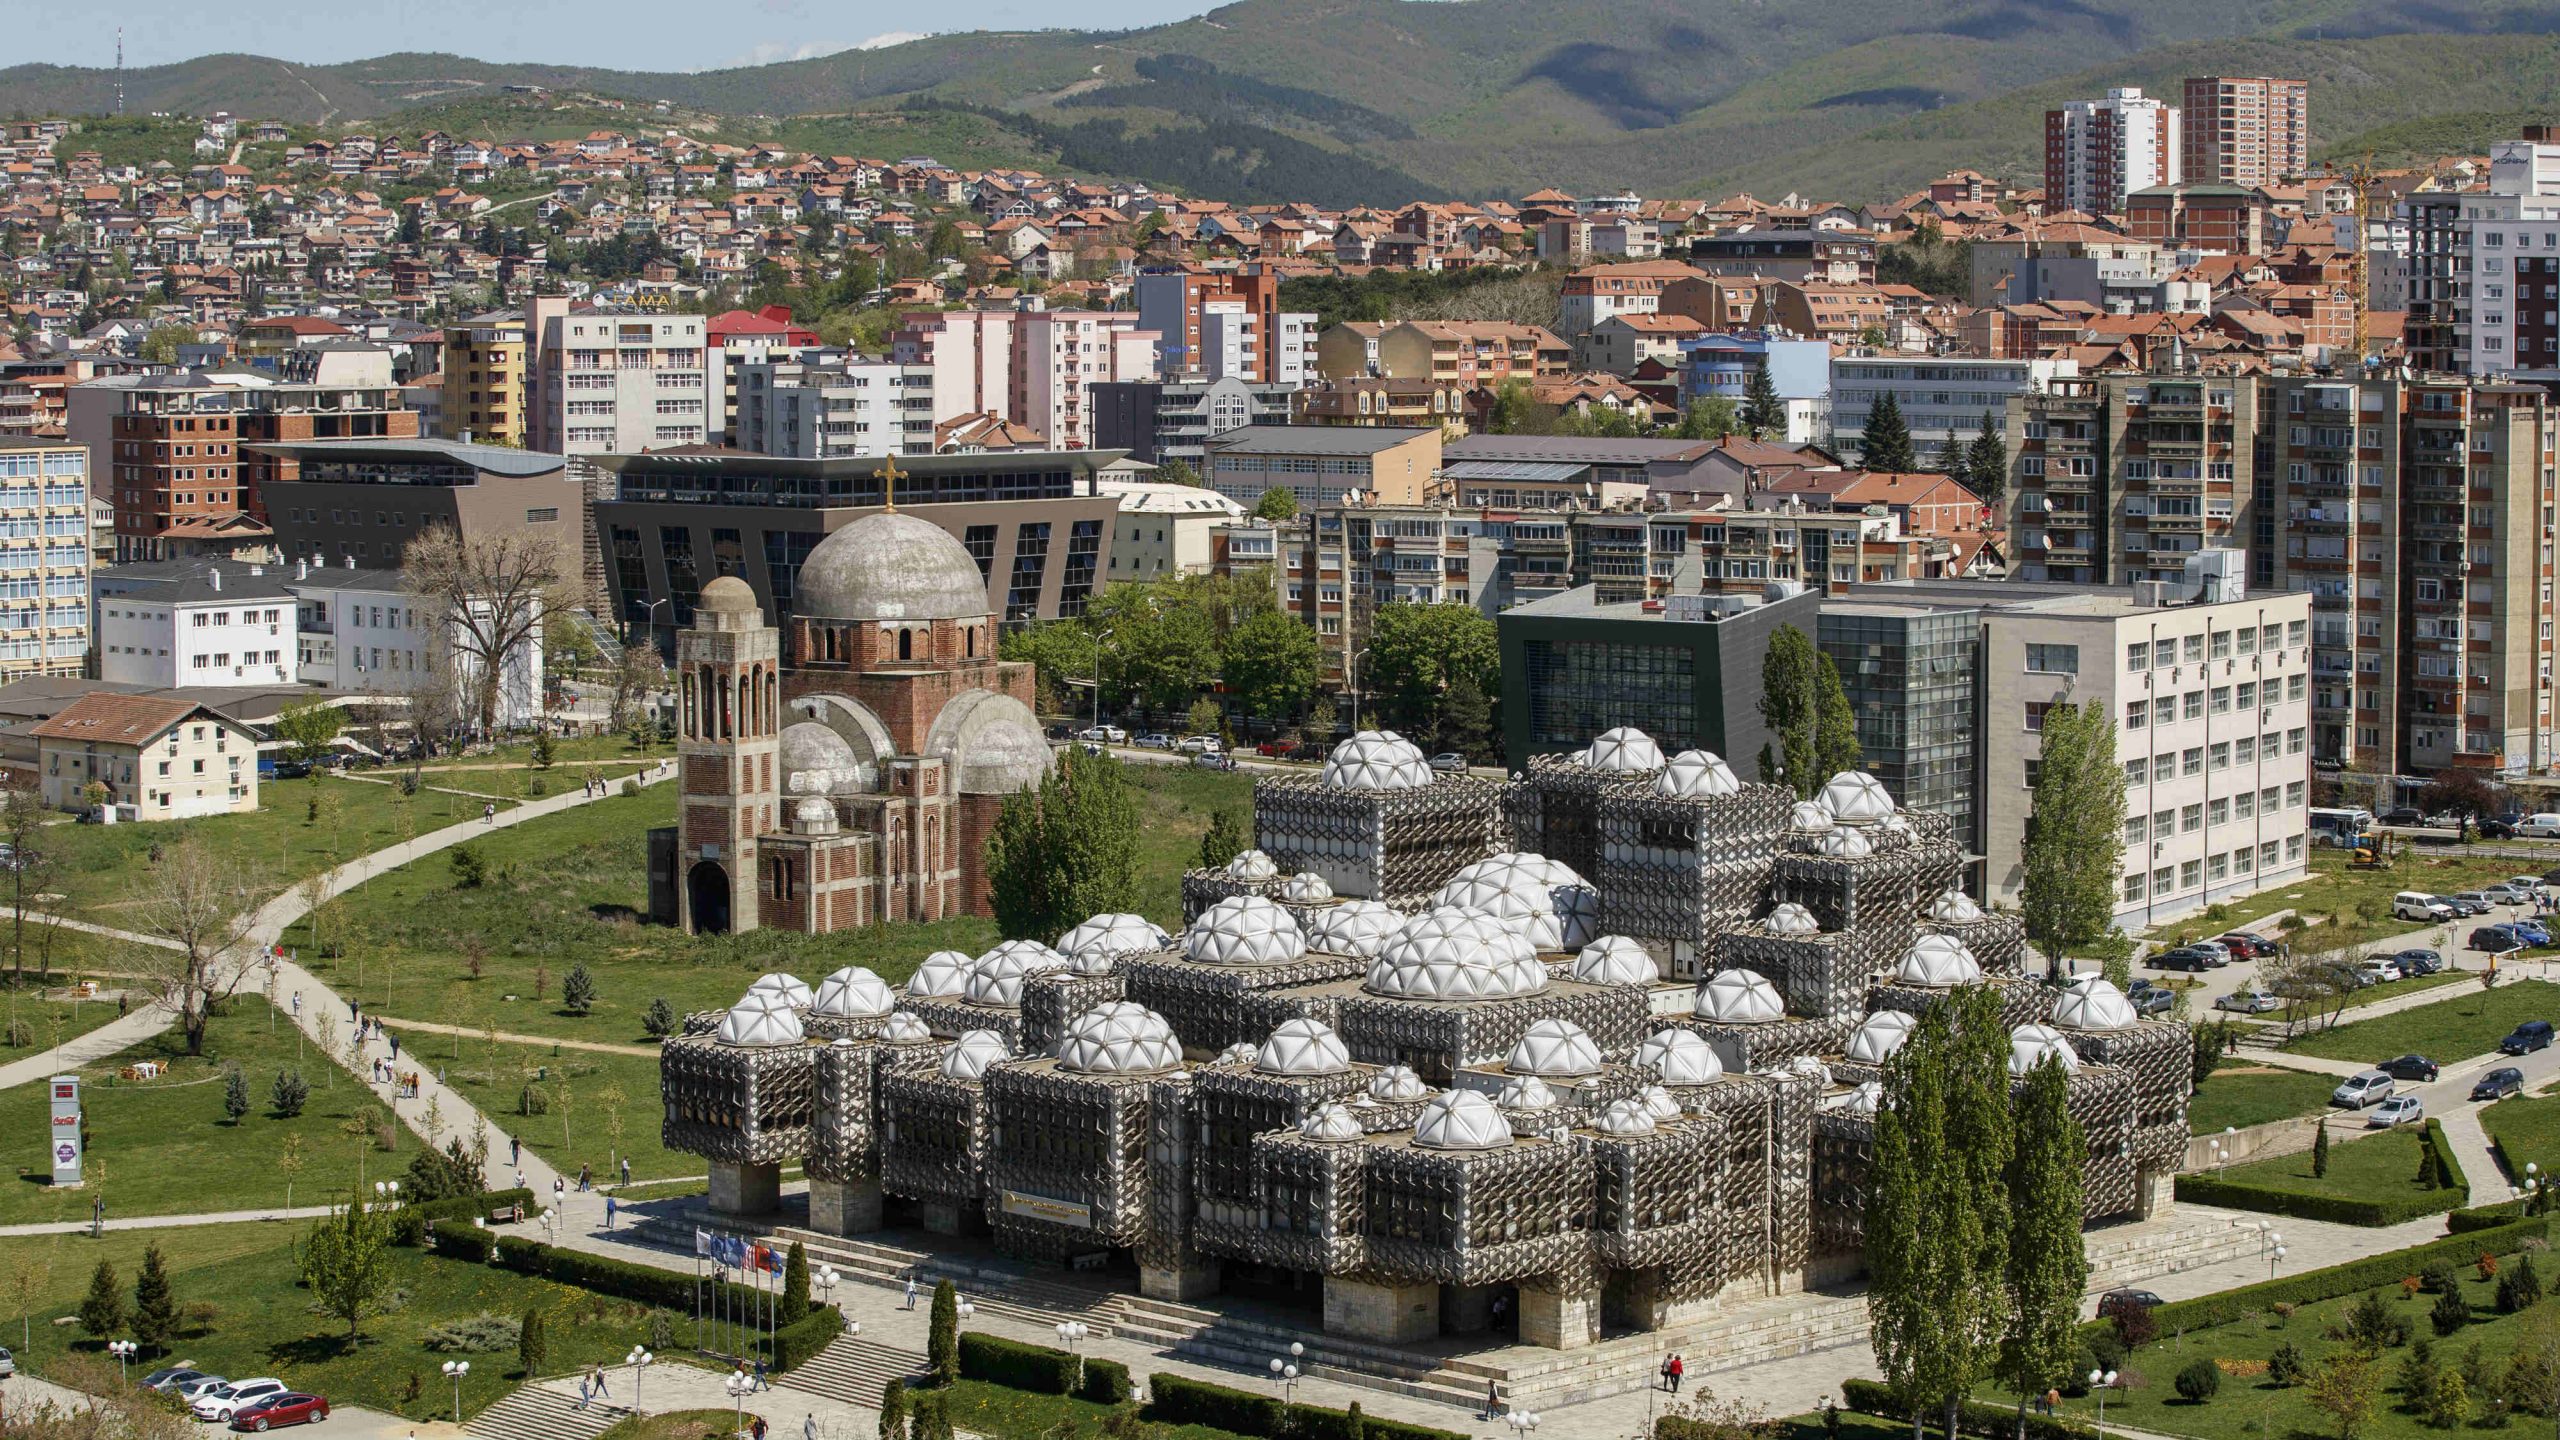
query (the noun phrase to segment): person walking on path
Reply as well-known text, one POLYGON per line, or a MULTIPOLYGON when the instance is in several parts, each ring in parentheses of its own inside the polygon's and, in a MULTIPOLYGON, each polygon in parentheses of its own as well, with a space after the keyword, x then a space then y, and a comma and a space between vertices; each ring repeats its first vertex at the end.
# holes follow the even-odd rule
POLYGON ((1669 1387, 1672 1394, 1677 1395, 1685 1372, 1685 1365, 1681 1356, 1675 1351, 1670 1358, 1668 1365, 1669 1387))
POLYGON ((292 1015, 298 1020, 302 1010, 302 997, 300 991, 296 990, 292 993, 291 1000, 292 1015))
POLYGON ((818 1428, 813 1412, 809 1412, 804 1420, 803 1433, 804 1440, 818 1440, 818 1428))
POLYGON ((914 1311, 918 1290, 917 1282, 912 1272, 905 1280, 903 1294, 904 1301, 903 1308, 908 1311, 914 1311))
POLYGON ((599 1365, 592 1370, 595 1393, 601 1397, 610 1398, 604 1369, 599 1365))
POLYGON ((627 1187, 631 1184, 630 1163, 627 1156, 619 1161, 620 1181, 621 1186, 627 1187))
POLYGON ((396 1033, 386 1033, 386 1038, 389 1048, 391 1059, 396 1062, 399 1055, 399 1041, 396 1033))
POLYGON ((579 1169, 578 1189, 582 1194, 591 1190, 591 1166, 583 1162, 579 1169))
POLYGON ((766 1361, 760 1356, 754 1361, 754 1388, 768 1392, 772 1389, 767 1373, 766 1361))
POLYGON ((484 812, 483 817, 484 825, 493 825, 495 812, 494 801, 484 803, 484 812))
POLYGON ((580 1398, 575 1408, 583 1411, 589 1407, 592 1397, 589 1381, 585 1376, 581 1376, 578 1388, 580 1398))
MULTIPOLYGON (((520 1166, 521 1160, 521 1144, 520 1137, 510 1136, 510 1166, 520 1166)), ((523 1183, 519 1172, 518 1184, 523 1183)))
POLYGON ((1489 1422, 1496 1418, 1498 1410, 1497 1380, 1489 1377, 1487 1383, 1484 1411, 1482 1418, 1489 1422))
POLYGON ((617 1203, 615 1197, 609 1194, 605 1201, 605 1215, 609 1232, 613 1227, 617 1209, 617 1203))

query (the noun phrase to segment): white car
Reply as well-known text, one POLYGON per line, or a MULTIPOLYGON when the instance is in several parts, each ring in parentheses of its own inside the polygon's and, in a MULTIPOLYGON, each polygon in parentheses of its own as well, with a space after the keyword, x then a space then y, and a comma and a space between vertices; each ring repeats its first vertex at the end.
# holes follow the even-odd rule
POLYGON ((1125 729, 1115 726, 1094 726, 1082 731, 1078 738, 1087 741, 1115 744, 1128 744, 1129 736, 1125 729))
POLYGON ((2385 959, 2368 961, 2359 967, 2359 973, 2373 983, 2384 984, 2396 982, 2404 978, 2403 972, 2395 961, 2385 959))
POLYGON ((1211 735, 1183 736, 1176 744, 1176 749, 1181 753, 1204 754, 1222 753, 1223 745, 1219 737, 1211 735))
POLYGON ((2214 1003, 2214 1009, 2249 1014, 2257 1014, 2280 1009, 2283 1003, 2277 996, 2263 991, 2234 991, 2218 998, 2214 1003))
POLYGON ((2374 1108, 2367 1121, 2368 1128, 2393 1128, 2401 1125, 2421 1123, 2424 1118, 2424 1107, 2421 1098, 2413 1094, 2393 1096, 2374 1108))
POLYGON ((198 1396, 192 1403, 191 1411, 198 1420, 228 1421, 237 1411, 251 1404, 286 1393, 287 1388, 281 1380, 269 1376, 233 1382, 213 1388, 198 1396))

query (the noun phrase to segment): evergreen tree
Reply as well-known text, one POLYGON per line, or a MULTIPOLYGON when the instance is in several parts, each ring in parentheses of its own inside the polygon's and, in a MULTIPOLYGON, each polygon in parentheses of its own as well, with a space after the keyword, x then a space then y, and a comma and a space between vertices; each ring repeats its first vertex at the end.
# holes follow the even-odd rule
POLYGON ((1929 470, 1956 480, 1961 484, 1970 478, 1970 467, 1964 444, 1958 440, 1951 428, 1941 442, 1929 466, 1929 470))
POLYGON ((1199 858, 1200 868, 1215 870, 1223 868, 1247 847, 1247 836, 1231 811, 1222 809, 1215 812, 1201 840, 1199 858))
POLYGON ((928 1394, 915 1397, 913 1422, 911 1432, 913 1440, 954 1440, 954 1431, 948 1412, 947 1396, 928 1394))
POLYGON ((271 1109, 281 1118, 294 1118, 301 1114, 307 1102, 309 1085, 296 1068, 287 1068, 278 1072, 271 1086, 270 1097, 271 1109))
POLYGON ((1997 509, 2005 495, 2009 465, 2008 452, 2002 432, 1993 415, 1987 411, 1982 415, 1977 435, 1967 448, 1967 484, 1987 504, 1997 509))
POLYGON ((2041 727, 2041 751, 2023 853, 2022 909, 2027 935, 2058 969, 2066 956, 2097 944, 2113 925, 2126 809, 2124 776, 2116 757, 2116 726, 2112 714, 2100 705, 2062 703, 2047 709, 2041 727))
POLYGON ((102 1258, 93 1272, 91 1284, 77 1311, 79 1325, 92 1337, 102 1341, 121 1338, 127 1323, 127 1310, 120 1281, 111 1263, 102 1258))
POLYGON ((176 1304, 164 1258, 158 1244, 147 1245, 136 1281, 132 1317, 133 1338, 153 1352, 161 1352, 176 1335, 178 1318, 176 1304))
POLYGON ((596 998, 596 987, 593 977, 583 962, 577 962, 564 978, 562 986, 562 1000, 564 1008, 574 1015, 583 1016, 590 1013, 596 998))
POLYGON ((251 1110, 251 1100, 243 1071, 235 1065, 226 1068, 223 1107, 230 1124, 237 1125, 251 1110))
POLYGON ((879 1409, 878 1440, 908 1440, 908 1407, 906 1382, 899 1378, 892 1378, 884 1385, 879 1409))
POLYGON ((1441 749, 1461 754, 1472 761, 1485 755, 1491 747, 1493 720, 1492 702, 1471 675, 1459 675, 1451 681, 1443 699, 1437 726, 1437 743, 1441 749))
POLYGON ((1036 790, 1005 797, 986 850, 991 907, 1002 931, 1009 937, 1049 940, 1091 915, 1135 910, 1139 818, 1137 802, 1118 760, 1070 746, 1036 790))
POLYGON ((948 1280, 937 1282, 934 1290, 929 1319, 928 1348, 928 1367, 937 1385, 947 1386, 958 1379, 957 1338, 959 1334, 956 1290, 948 1280))
POLYGON ((786 1255, 782 1292, 776 1317, 779 1324, 787 1326, 807 1317, 811 1311, 809 1267, 803 1244, 795 1239, 790 1245, 786 1255))
POLYGON ((537 1308, 527 1308, 520 1323, 518 1357, 526 1379, 538 1378, 547 1363, 547 1346, 541 1311, 537 1308))
POLYGON ((1861 464, 1867 471, 1905 473, 1919 469, 1912 438, 1894 394, 1890 390, 1879 392, 1869 412, 1861 444, 1861 464))
POLYGON ((1745 396, 1739 415, 1740 428, 1752 439, 1761 440, 1774 436, 1783 439, 1787 428, 1784 405, 1777 393, 1766 355, 1757 360, 1746 384, 1745 396))
POLYGON ((2007 1280, 2011 1328, 2001 1344, 2001 1376, 2019 1398, 2019 1435, 2023 1440, 2027 1400, 2061 1383, 2074 1369, 2077 1357, 2078 1306, 2089 1272, 2082 1237, 2084 1135, 2068 1106, 2068 1076, 2050 1057, 2029 1074, 2015 1103, 2016 1140, 2006 1187, 2011 1216, 2007 1280))
POLYGON ((674 1033, 679 1022, 671 1004, 664 996, 654 998, 642 1017, 644 1033, 654 1038, 663 1038, 674 1033))
POLYGON ((2329 1142, 2327 1129, 2324 1122, 2316 1127, 2311 1160, 2314 1178, 2325 1178, 2328 1166, 2329 1142))
POLYGON ((1815 746, 1817 775, 1823 779, 1862 767, 1863 751, 1856 733, 1856 720, 1834 658, 1826 653, 1819 655, 1816 675, 1817 703, 1815 746))

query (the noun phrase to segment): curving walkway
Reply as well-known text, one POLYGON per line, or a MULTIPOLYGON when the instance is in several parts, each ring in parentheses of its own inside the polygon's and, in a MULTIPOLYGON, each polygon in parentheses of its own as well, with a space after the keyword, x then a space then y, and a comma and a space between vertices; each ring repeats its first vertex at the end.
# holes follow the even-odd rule
POLYGON ((175 1022, 175 1013, 152 1001, 141 1008, 38 1055, 0 1066, 0 1090, 37 1082, 118 1053, 169 1028, 175 1022))

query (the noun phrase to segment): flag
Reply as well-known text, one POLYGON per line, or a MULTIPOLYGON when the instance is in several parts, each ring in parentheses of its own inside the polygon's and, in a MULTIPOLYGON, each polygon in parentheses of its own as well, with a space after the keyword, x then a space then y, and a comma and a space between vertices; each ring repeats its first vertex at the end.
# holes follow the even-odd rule
POLYGON ((696 1256, 709 1257, 714 1256, 714 1246, 713 1237, 705 1231, 697 1227, 693 1235, 696 1256))

